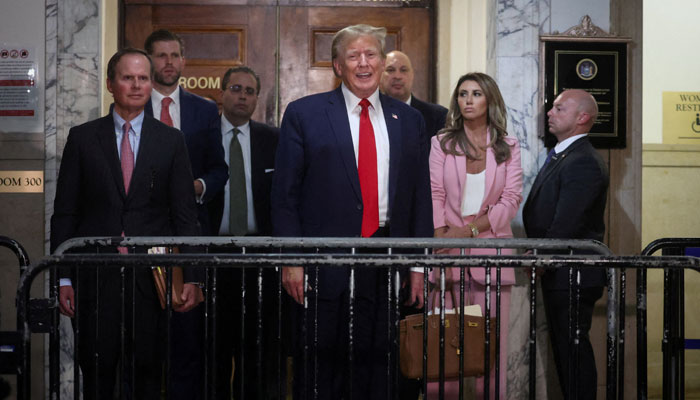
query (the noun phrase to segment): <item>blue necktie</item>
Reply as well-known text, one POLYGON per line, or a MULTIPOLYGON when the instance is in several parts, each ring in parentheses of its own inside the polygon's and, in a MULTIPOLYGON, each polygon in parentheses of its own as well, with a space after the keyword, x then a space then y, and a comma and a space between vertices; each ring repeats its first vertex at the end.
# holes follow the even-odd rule
POLYGON ((542 169, 544 169, 552 159, 553 157, 556 153, 553 147, 548 153, 545 161, 542 167, 542 169))

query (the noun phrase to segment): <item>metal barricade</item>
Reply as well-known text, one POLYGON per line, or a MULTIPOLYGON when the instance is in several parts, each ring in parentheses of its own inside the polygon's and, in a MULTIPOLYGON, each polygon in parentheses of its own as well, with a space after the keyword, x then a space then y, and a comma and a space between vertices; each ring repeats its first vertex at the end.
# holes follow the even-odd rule
MULTIPOLYGON (((685 384, 685 350, 686 346, 685 331, 685 294, 684 289, 685 269, 664 268, 663 318, 663 336, 662 341, 663 363, 663 399, 683 399, 685 384)), ((647 304, 646 300, 647 280, 646 269, 637 269, 637 291, 638 295, 637 308, 637 354, 643 354, 644 359, 638 359, 637 381, 638 391, 642 393, 638 398, 647 399, 647 362, 646 358, 647 340, 647 304)), ((663 257, 685 255, 687 248, 700 248, 700 238, 663 238, 651 242, 642 252, 642 256, 651 256, 660 250, 663 257)), ((696 266, 695 271, 700 272, 696 266)))
MULTIPOLYGON (((29 288, 34 277, 48 267, 81 267, 87 269, 97 269, 117 265, 130 268, 156 265, 165 266, 232 268, 254 267, 259 268, 273 268, 286 265, 306 266, 308 271, 323 268, 349 267, 352 286, 355 269, 360 268, 381 268, 387 270, 387 294, 393 301, 387 311, 388 319, 394 313, 392 343, 396 346, 398 342, 398 286, 392 288, 391 279, 402 269, 415 267, 440 269, 441 304, 444 311, 444 267, 477 267, 486 269, 485 321, 489 321, 491 315, 490 290, 496 290, 496 322, 500 317, 500 268, 530 268, 530 329, 529 339, 530 365, 530 398, 535 398, 535 289, 535 268, 569 268, 569 280, 573 306, 570 316, 570 332, 577 336, 576 306, 580 268, 608 268, 608 373, 608 398, 615 398, 622 387, 618 365, 622 364, 623 357, 618 359, 618 351, 624 350, 624 331, 618 326, 625 324, 616 320, 616 314, 624 307, 619 305, 615 270, 623 268, 698 268, 698 259, 682 257, 660 259, 652 257, 613 257, 605 246, 594 241, 537 240, 531 239, 377 239, 311 238, 282 239, 278 238, 168 238, 87 238, 70 240, 60 246, 55 255, 28 270, 22 277, 18 291, 18 315, 26 316, 29 288), (132 248, 158 246, 207 246, 206 253, 154 255, 136 254, 123 255, 111 254, 61 254, 70 249, 123 246, 132 248), (532 250, 531 255, 501 255, 489 256, 431 255, 429 250, 437 248, 483 248, 532 250), (226 254, 218 251, 227 247, 241 248, 241 254, 226 254), (554 250, 565 251, 570 255, 540 255, 554 250), (497 278, 495 284, 491 281, 491 268, 496 268, 497 278), (245 251, 250 248, 263 249, 262 253, 250 254, 245 251), (585 252, 596 256, 576 256, 575 252, 585 252), (362 252, 374 248, 373 254, 362 252)), ((398 368, 398 357, 390 352, 387 356, 387 379, 395 379, 398 368)), ((498 372, 494 389, 489 388, 489 378, 484 381, 484 394, 486 399, 492 389, 498 398, 499 389, 498 372)), ((485 323, 484 355, 490 354, 490 325, 485 323)), ((444 377, 444 335, 441 339, 440 361, 441 377, 444 377)), ((350 302, 349 346, 352 346, 352 296, 350 302)), ((427 357, 424 351, 423 368, 423 389, 425 393, 427 382, 425 378, 427 357)), ((394 382, 387 398, 397 398, 396 381, 394 382)), ((428 273, 424 277, 424 299, 428 294, 428 273)), ((459 282, 462 293, 464 286, 464 268, 462 268, 459 282)), ((483 360, 486 372, 490 370, 489 356, 483 360)), ((575 363, 577 351, 576 344, 570 349, 575 363)), ((498 371, 501 367, 497 353, 494 368, 498 371)), ((23 393, 29 393, 30 386, 27 378, 23 393)), ((462 365, 463 344, 460 340, 460 365, 462 365)), ((352 365, 352 351, 349 351, 348 365, 352 365)), ((440 392, 442 397, 444 379, 440 379, 440 392)), ((215 295, 216 285, 215 279, 210 293, 215 295)), ((464 325, 460 323, 460 339, 463 335, 464 325)), ((463 384, 460 378, 459 391, 463 393, 463 384)), ((318 282, 312 282, 314 290, 318 290, 318 282)), ((441 311, 441 326, 444 326, 444 315, 441 311)), ((282 288, 278 285, 278 296, 282 296, 282 288)), ((498 354, 499 338, 494 345, 498 354)), ((424 307, 424 322, 427 317, 427 308, 424 307)), ((282 382, 276 383, 281 393, 282 382)), ((22 332, 29 332, 25 323, 22 332)), ((28 371, 28 361, 22 372, 28 371)), ((459 307, 461 319, 463 307, 459 307)), ((579 343, 576 336, 573 343, 579 343)), ((426 338, 424 330, 424 350, 426 338)))
MULTIPOLYGON (((23 357, 24 352, 29 350, 21 347, 22 342, 20 334, 20 320, 18 315, 17 322, 17 331, 0 331, 0 374, 17 374, 19 365, 23 357)), ((24 274, 30 264, 29 256, 23 246, 15 240, 5 236, 0 236, 0 246, 10 249, 14 253, 18 260, 20 275, 24 274)), ((0 385, 4 386, 8 384, 0 377, 0 385)))

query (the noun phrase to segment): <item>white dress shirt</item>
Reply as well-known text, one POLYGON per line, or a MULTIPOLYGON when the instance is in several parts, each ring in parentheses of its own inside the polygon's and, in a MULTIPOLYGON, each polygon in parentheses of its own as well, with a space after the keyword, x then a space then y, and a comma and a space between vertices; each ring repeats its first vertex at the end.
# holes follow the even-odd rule
MULTIPOLYGON (((169 95, 165 96, 159 92, 154 88, 151 95, 151 103, 154 117, 160 121, 162 106, 162 101, 165 97, 169 97, 172 101, 168 108, 171 119, 173 123, 173 127, 181 131, 180 92, 180 88, 178 85, 175 90, 169 95)), ((202 183, 202 192, 200 196, 196 196, 196 202, 202 205, 204 196, 206 192, 206 182, 200 178, 195 179, 202 183)))
POLYGON ((155 89, 152 89, 151 100, 153 112, 153 116, 160 121, 162 105, 162 100, 166 97, 171 98, 172 102, 169 107, 169 113, 173 123, 173 127, 181 131, 180 92, 180 87, 178 86, 169 96, 165 96, 155 89))
MULTIPOLYGON (((255 234, 258 230, 255 215, 251 180, 251 162, 250 125, 249 121, 242 126, 234 127, 222 113, 221 121, 222 142, 225 154, 224 158, 228 166, 230 155, 230 144, 233 137, 233 132, 234 128, 238 128, 240 132, 237 137, 242 149, 246 186, 247 208, 248 234, 255 234)), ((229 226, 230 200, 229 180, 227 180, 224 190, 225 196, 223 213, 219 235, 230 235, 229 226)))
MULTIPOLYGON (((385 121, 381 103, 379 99, 379 90, 377 89, 372 95, 367 98, 370 103, 369 112, 369 116, 373 127, 377 157, 379 223, 379 227, 386 226, 388 211, 388 193, 390 157, 390 149, 387 126, 385 121)), ((358 158, 360 114, 361 108, 359 105, 361 99, 356 96, 342 83, 342 92, 345 100, 353 143, 356 165, 358 158)))
POLYGON ((586 136, 587 136, 587 132, 583 134, 575 135, 568 138, 562 141, 557 143, 554 148, 555 151, 555 155, 560 153, 564 151, 573 143, 577 140, 586 136))
POLYGON ((486 169, 476 174, 466 174, 464 187, 463 200, 461 210, 462 217, 466 217, 472 215, 476 215, 481 208, 485 192, 485 183, 486 169))

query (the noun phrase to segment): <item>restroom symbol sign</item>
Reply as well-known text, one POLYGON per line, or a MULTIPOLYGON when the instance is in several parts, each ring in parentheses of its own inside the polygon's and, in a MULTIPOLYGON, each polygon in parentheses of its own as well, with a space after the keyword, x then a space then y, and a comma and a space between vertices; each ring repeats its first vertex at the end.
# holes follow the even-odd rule
POLYGON ((695 118, 691 124, 691 129, 696 133, 700 133, 700 113, 696 113, 696 117, 695 118))

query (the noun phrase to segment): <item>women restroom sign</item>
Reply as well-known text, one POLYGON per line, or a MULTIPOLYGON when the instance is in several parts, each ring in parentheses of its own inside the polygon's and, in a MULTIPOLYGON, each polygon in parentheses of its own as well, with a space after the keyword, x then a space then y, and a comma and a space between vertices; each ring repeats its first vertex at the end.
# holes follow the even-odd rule
POLYGON ((663 143, 668 144, 700 144, 700 92, 663 92, 663 143))

